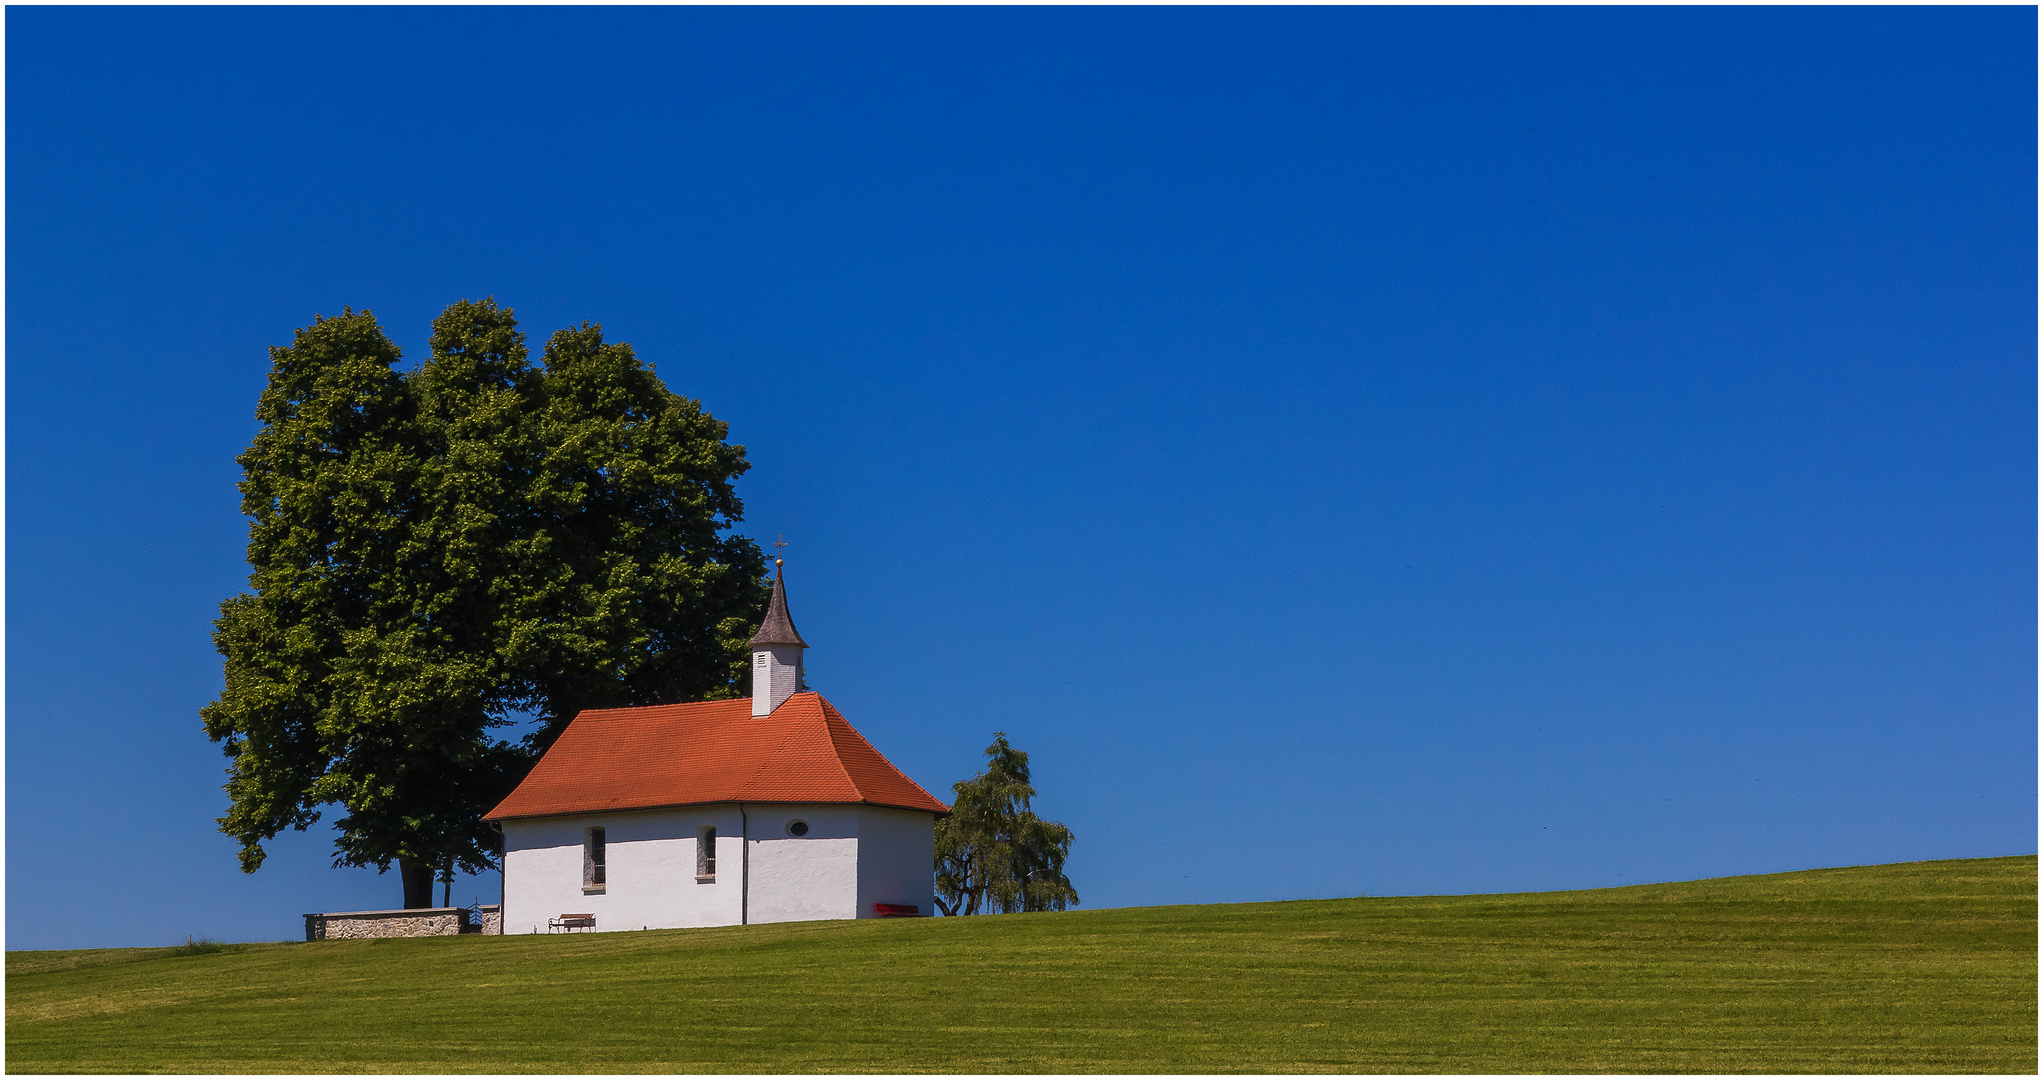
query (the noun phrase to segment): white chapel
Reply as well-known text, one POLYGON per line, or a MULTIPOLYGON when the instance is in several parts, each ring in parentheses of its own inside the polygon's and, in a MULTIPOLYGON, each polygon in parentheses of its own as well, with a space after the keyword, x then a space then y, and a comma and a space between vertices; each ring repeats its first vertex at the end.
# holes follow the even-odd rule
POLYGON ((751 699, 583 711, 574 718, 514 792, 485 817, 498 823, 504 835, 502 932, 542 932, 566 923, 599 931, 933 914, 934 821, 950 809, 893 766, 820 694, 802 689, 803 642, 788 613, 783 573, 778 573, 760 630, 754 637, 751 699))

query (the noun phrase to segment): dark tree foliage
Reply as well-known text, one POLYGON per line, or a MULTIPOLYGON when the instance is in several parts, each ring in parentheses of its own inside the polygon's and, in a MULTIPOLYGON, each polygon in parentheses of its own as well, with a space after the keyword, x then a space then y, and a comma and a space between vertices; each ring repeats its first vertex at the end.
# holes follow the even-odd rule
POLYGON ((1061 823, 1039 819, 1030 806, 1035 793, 1031 785, 1027 754, 1010 746, 1004 733, 996 733, 995 742, 987 748, 988 767, 976 776, 953 786, 955 799, 951 815, 938 821, 936 829, 936 902, 945 915, 1063 910, 1080 899, 1062 871, 1074 835, 1061 823))
POLYGON ((730 533, 743 511, 731 485, 748 468, 742 448, 725 443, 726 426, 665 387, 651 368, 589 324, 556 333, 535 368, 510 310, 463 300, 435 320, 428 361, 409 373, 369 311, 316 320, 287 347, 273 349, 269 385, 257 404, 262 428, 241 458, 243 511, 250 519, 251 591, 224 601, 213 639, 225 659, 225 691, 201 712, 207 732, 232 759, 223 831, 242 842, 241 867, 251 873, 264 862, 263 840, 317 822, 322 805, 339 805, 336 865, 400 867, 406 906, 428 906, 432 874, 492 868, 496 839, 478 817, 505 794, 581 708, 709 699, 742 692, 747 639, 765 604, 765 561, 753 541, 730 533), (500 729, 532 714, 543 722, 518 744, 497 737, 500 729))

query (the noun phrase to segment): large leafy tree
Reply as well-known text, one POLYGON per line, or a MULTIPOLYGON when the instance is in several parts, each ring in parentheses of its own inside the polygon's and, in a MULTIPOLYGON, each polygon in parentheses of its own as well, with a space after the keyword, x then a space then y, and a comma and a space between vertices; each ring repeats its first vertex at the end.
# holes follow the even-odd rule
POLYGON ((428 906, 432 876, 494 865, 494 836, 479 820, 580 708, 726 697, 743 689, 746 635, 765 604, 764 560, 753 541, 729 533, 743 512, 731 484, 748 466, 721 423, 667 388, 627 345, 607 343, 593 324, 558 332, 533 366, 511 310, 464 300, 435 320, 428 359, 414 371, 399 370, 399 353, 367 311, 316 321, 272 354, 272 374, 256 412, 263 426, 241 461, 243 510, 250 518, 251 591, 224 601, 214 640, 225 660, 226 690, 201 712, 208 733, 232 759, 223 831, 242 841, 241 867, 252 873, 266 858, 261 841, 316 822, 324 805, 338 805, 336 865, 399 867, 406 906, 428 906), (535 714, 542 723, 517 744, 498 737, 502 728, 535 714))
POLYGON ((945 915, 1061 910, 1080 901, 1063 869, 1074 834, 1059 822, 1041 820, 1030 807, 1034 795, 1026 753, 1010 746, 1004 733, 997 733, 994 743, 986 749, 988 767, 970 780, 955 784, 952 813, 938 822, 936 832, 936 901, 945 915))

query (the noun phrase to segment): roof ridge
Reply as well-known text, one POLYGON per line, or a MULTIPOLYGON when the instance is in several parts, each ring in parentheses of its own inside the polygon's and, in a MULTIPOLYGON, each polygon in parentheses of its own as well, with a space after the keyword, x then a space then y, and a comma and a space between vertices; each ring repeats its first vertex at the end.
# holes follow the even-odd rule
POLYGON ((616 719, 626 714, 643 714, 671 712, 679 713, 706 707, 729 707, 749 703, 749 698, 722 698, 703 701, 663 703, 644 705, 634 705, 581 709, 570 719, 609 720, 616 719))
POLYGON ((831 757, 849 788, 864 801, 866 793, 852 773, 843 758, 843 751, 831 722, 834 715, 840 723, 848 725, 837 710, 818 692, 810 692, 815 694, 818 707, 818 715, 823 725, 825 737, 831 749, 831 757))

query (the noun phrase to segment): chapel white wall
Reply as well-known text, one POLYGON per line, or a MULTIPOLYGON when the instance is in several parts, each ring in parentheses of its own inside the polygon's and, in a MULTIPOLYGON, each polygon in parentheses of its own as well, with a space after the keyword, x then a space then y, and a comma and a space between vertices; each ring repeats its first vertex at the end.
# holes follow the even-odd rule
POLYGON ((934 816, 928 813, 861 805, 859 831, 860 849, 857 909, 860 917, 875 917, 874 903, 915 905, 923 915, 934 915, 934 816))
POLYGON ((860 842, 860 807, 849 804, 747 804, 746 810, 753 823, 750 851, 750 921, 756 923, 858 918, 860 842), (785 826, 793 820, 806 820, 811 830, 802 838, 789 835, 785 826))
POLYGON ((504 933, 545 932, 547 920, 565 913, 594 912, 597 931, 738 924, 744 907, 753 923, 875 917, 873 903, 914 904, 925 914, 933 913, 933 816, 927 813, 849 804, 748 804, 726 805, 505 821, 504 933), (606 828, 606 885, 603 893, 583 893, 583 831, 592 825, 606 828), (696 837, 705 825, 717 828, 717 879, 710 884, 696 881, 696 837), (790 836, 787 825, 798 818, 810 826, 806 836, 790 836), (741 828, 750 834, 741 847, 741 828))
POLYGON ((739 813, 733 805, 504 821, 505 853, 503 925, 505 934, 545 932, 548 920, 565 913, 595 913, 597 930, 715 926, 740 922, 739 813), (604 893, 583 892, 583 829, 596 825, 606 829, 606 884, 604 893), (696 881, 698 829, 710 825, 717 829, 718 872, 714 883, 696 881))

